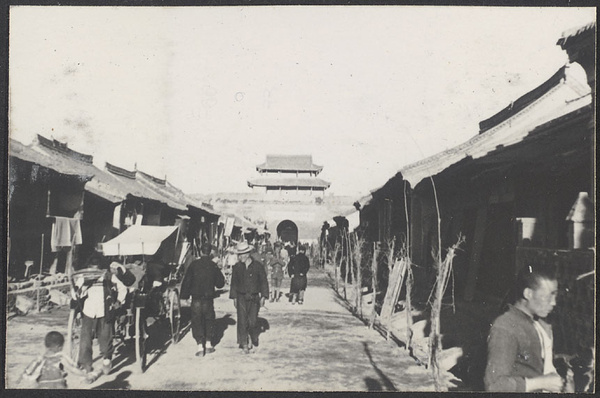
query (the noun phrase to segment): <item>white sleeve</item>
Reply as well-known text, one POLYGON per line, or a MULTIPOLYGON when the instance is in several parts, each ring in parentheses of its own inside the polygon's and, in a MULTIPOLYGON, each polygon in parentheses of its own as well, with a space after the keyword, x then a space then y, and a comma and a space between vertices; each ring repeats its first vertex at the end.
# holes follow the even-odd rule
POLYGON ((117 295, 117 300, 122 303, 124 303, 128 291, 125 285, 116 277, 111 278, 113 282, 116 285, 118 294, 117 295))

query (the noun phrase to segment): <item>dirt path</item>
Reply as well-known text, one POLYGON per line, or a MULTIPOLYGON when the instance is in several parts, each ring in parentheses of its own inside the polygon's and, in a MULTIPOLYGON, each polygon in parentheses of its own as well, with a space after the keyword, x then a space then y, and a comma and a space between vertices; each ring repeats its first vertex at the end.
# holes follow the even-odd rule
POLYGON ((218 341, 215 353, 199 358, 194 356, 196 345, 188 329, 179 344, 169 346, 159 354, 150 354, 148 369, 141 375, 127 357, 119 364, 119 354, 115 358, 115 369, 110 375, 102 377, 92 385, 81 384, 76 378, 70 378, 70 386, 75 388, 116 389, 243 391, 433 391, 430 375, 426 369, 417 365, 405 350, 382 338, 377 332, 367 329, 362 322, 352 316, 335 295, 324 272, 315 270, 309 273, 309 283, 304 305, 293 305, 289 302, 267 303, 267 309, 262 308, 259 317, 264 330, 260 337, 260 344, 251 355, 243 355, 236 343, 236 313, 227 291, 215 301, 218 341))

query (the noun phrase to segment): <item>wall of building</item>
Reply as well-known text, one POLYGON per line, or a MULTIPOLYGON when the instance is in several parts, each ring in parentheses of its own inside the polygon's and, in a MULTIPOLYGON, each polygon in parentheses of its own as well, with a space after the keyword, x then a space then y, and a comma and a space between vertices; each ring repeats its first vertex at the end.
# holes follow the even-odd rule
POLYGON ((298 227, 300 240, 314 240, 319 238, 323 222, 339 214, 344 214, 353 209, 350 198, 328 204, 326 200, 319 204, 312 200, 308 201, 294 200, 287 201, 253 197, 241 196, 237 199, 225 199, 225 194, 222 199, 209 201, 217 212, 245 216, 256 222, 264 222, 273 238, 275 238, 277 225, 282 221, 288 219, 294 222, 298 227))

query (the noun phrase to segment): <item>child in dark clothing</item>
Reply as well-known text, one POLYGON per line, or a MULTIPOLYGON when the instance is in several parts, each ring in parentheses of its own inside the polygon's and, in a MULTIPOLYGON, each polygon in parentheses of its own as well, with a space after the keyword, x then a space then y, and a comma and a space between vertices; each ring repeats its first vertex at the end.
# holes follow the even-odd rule
POLYGON ((62 351, 64 343, 64 338, 62 334, 53 330, 47 334, 45 338, 45 342, 46 352, 37 358, 29 364, 22 375, 22 379, 33 388, 46 389, 63 389, 67 388, 66 378, 67 374, 66 369, 75 374, 88 377, 84 371, 78 368, 74 362, 65 354, 62 351))

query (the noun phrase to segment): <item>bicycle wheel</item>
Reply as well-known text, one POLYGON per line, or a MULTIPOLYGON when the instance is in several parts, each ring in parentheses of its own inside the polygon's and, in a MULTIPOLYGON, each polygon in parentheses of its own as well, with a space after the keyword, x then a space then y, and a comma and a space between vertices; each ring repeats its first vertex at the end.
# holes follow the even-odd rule
POLYGON ((81 333, 81 312, 75 309, 71 309, 69 314, 67 330, 67 337, 66 342, 67 346, 65 351, 74 362, 77 363, 79 352, 81 333))
POLYGON ((146 338, 145 321, 142 316, 141 311, 142 313, 143 308, 139 307, 135 307, 135 347, 136 363, 140 372, 144 372, 146 364, 146 338))
POLYGON ((169 307, 168 312, 170 327, 172 344, 177 344, 179 338, 180 324, 181 313, 180 308, 180 302, 178 292, 175 290, 171 290, 169 294, 169 307))

